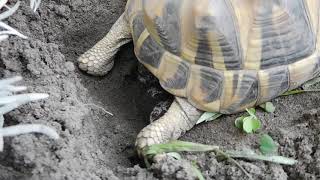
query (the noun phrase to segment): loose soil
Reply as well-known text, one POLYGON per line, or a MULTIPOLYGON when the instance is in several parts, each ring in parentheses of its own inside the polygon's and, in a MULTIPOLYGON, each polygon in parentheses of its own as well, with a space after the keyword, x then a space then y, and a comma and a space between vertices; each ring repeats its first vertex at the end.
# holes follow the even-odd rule
MULTIPOLYGON (((194 160, 206 179, 247 179, 241 171, 231 163, 220 161, 211 154, 183 154, 184 160, 170 159, 152 166, 150 170, 146 170, 134 152, 134 143, 137 133, 149 123, 150 112, 156 104, 172 99, 172 97, 162 90, 155 79, 138 63, 133 53, 132 43, 124 46, 115 58, 116 63, 114 69, 104 77, 90 76, 78 70, 76 59, 104 36, 123 11, 126 2, 122 0, 50 0, 42 2, 39 10, 35 14, 30 10, 26 1, 22 2, 22 6, 13 16, 8 19, 7 23, 29 37, 26 41, 13 36, 0 44, 0 78, 22 75, 31 92, 44 92, 50 94, 50 98, 46 100, 27 104, 5 115, 5 126, 23 123, 41 123, 55 128, 62 138, 55 142, 42 135, 37 134, 23 135, 5 139, 5 150, 0 155, 0 179, 48 179, 83 180, 92 179, 96 180, 107 179, 196 179, 190 164, 194 160), (104 111, 113 112, 113 117, 104 111)), ((320 179, 320 96, 316 92, 278 98, 273 101, 277 112, 268 114, 258 110, 258 116, 262 119, 263 127, 260 133, 269 133, 279 144, 279 154, 297 159, 299 163, 293 166, 285 166, 269 163, 239 160, 240 164, 256 179, 320 179)), ((214 122, 200 124, 180 139, 195 142, 218 145, 226 149, 258 149, 258 134, 245 135, 235 128, 233 124, 235 118, 242 114, 225 116, 214 122)))

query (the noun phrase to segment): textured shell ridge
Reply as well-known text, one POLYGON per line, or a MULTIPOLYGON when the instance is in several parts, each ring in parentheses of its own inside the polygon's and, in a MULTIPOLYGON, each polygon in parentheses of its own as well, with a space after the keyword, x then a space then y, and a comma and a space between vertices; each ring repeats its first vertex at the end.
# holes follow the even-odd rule
POLYGON ((127 5, 126 11, 132 33, 136 56, 159 80, 162 87, 174 95, 188 98, 189 102, 199 109, 207 111, 221 112, 226 114, 238 112, 270 100, 289 90, 297 87, 303 83, 319 74, 320 65, 319 54, 319 27, 320 17, 319 13, 320 5, 319 0, 271 0, 267 1, 261 0, 130 0, 127 5))

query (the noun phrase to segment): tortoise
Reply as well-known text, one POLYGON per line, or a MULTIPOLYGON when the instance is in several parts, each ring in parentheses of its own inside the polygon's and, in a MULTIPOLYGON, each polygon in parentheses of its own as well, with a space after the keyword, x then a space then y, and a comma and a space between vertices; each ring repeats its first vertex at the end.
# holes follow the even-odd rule
POLYGON ((320 47, 320 0, 189 0, 129 0, 124 12, 112 27, 107 35, 78 59, 80 69, 90 74, 100 76, 105 75, 114 65, 113 58, 120 46, 133 40, 134 46, 134 51, 137 58, 148 70, 158 78, 161 85, 164 89, 174 95, 175 99, 166 113, 161 117, 144 128, 137 136, 136 145, 138 151, 153 144, 162 143, 178 138, 184 133, 192 128, 204 111, 217 112, 224 114, 231 114, 243 111, 247 108, 257 106, 301 85, 319 75, 320 65, 319 51, 320 47))

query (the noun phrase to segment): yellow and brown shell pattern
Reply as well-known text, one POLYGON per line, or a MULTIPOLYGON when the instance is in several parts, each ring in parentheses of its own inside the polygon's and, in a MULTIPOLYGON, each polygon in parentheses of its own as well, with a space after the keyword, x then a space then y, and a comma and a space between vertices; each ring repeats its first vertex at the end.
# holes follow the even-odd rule
POLYGON ((270 100, 318 75, 320 71, 320 60, 319 56, 320 42, 319 22, 320 18, 320 0, 314 0, 129 0, 126 9, 126 16, 129 21, 135 47, 135 53, 140 62, 144 64, 159 80, 164 89, 177 96, 186 97, 190 103, 201 110, 228 114, 238 112, 270 100))

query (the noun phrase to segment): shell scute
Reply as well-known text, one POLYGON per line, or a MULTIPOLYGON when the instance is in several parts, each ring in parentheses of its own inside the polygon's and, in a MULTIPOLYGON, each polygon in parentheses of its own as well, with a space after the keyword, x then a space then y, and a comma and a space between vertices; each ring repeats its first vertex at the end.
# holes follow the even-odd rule
POLYGON ((188 100, 198 108, 213 111, 220 111, 220 98, 223 90, 223 86, 224 76, 222 72, 215 69, 197 65, 192 65, 191 68, 191 72, 189 77, 188 90, 187 88, 188 95, 187 93, 188 100))
POLYGON ((251 107, 255 105, 259 94, 258 88, 259 88, 258 84, 257 72, 252 70, 241 70, 239 71, 224 71, 224 87, 223 85, 224 92, 221 97, 222 103, 220 112, 227 114, 238 112, 244 109, 251 107))
POLYGON ((260 85, 260 96, 257 104, 260 104, 265 102, 285 92, 289 89, 289 84, 290 80, 288 67, 286 66, 278 66, 280 67, 276 67, 271 70, 270 69, 264 70, 259 71, 258 74, 260 85))
POLYGON ((136 54, 138 58, 154 75, 158 77, 163 88, 174 95, 185 97, 196 107, 203 110, 226 113, 234 113, 270 100, 314 77, 320 73, 319 43, 320 33, 319 27, 320 17, 320 2, 316 0, 223 0, 130 0, 131 6, 128 5, 128 15, 131 25, 136 54))
POLYGON ((160 83, 163 88, 172 93, 181 96, 186 96, 186 88, 188 83, 188 79, 190 71, 190 65, 177 56, 168 52, 166 52, 161 59, 161 64, 159 69, 157 73, 157 77, 159 78, 160 83))
POLYGON ((250 31, 249 41, 253 41, 256 43, 251 43, 248 48, 246 63, 246 67, 250 68, 253 67, 261 69, 265 69, 293 63, 300 60, 305 57, 310 56, 315 50, 315 35, 312 30, 312 27, 309 20, 307 10, 305 7, 304 0, 298 0, 294 1, 288 0, 276 0, 264 1, 256 1, 253 5, 253 22, 250 31), (250 58, 255 56, 249 53, 261 53, 260 59, 250 58))

